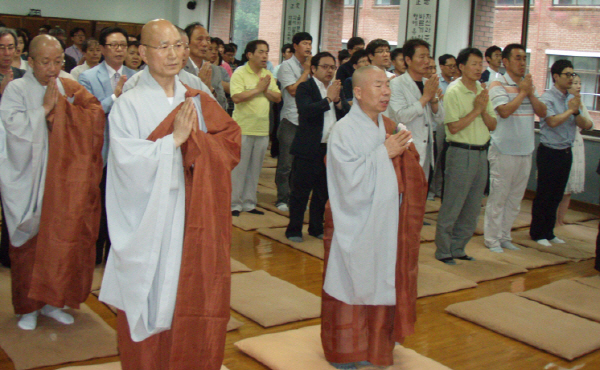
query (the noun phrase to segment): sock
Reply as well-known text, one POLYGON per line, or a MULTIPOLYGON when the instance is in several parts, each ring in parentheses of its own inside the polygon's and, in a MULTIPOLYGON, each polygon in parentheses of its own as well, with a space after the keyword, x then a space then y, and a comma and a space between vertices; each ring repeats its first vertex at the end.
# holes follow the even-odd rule
POLYGON ((501 243, 501 248, 507 249, 510 250, 519 250, 521 249, 517 247, 509 241, 504 241, 502 242, 501 243))
POLYGON ((74 317, 69 314, 65 312, 61 309, 50 305, 45 305, 40 311, 42 315, 52 318, 61 323, 68 325, 74 323, 74 317))
POLYGON ((535 241, 537 242, 537 243, 542 245, 546 247, 550 247, 552 246, 548 240, 546 239, 540 239, 535 241))
POLYGON ((330 363, 334 368, 344 370, 356 370, 357 368, 354 363, 336 363, 330 362, 330 363))
POLYGON ((559 244, 564 244, 565 242, 565 241, 555 236, 553 239, 549 240, 549 242, 559 244))
POLYGON ((18 326, 23 330, 34 330, 37 326, 37 318, 39 314, 39 311, 35 311, 30 313, 21 315, 21 317, 18 322, 18 326))
POLYGON ((492 252, 499 253, 503 253, 502 247, 498 246, 494 247, 490 247, 489 250, 492 252))

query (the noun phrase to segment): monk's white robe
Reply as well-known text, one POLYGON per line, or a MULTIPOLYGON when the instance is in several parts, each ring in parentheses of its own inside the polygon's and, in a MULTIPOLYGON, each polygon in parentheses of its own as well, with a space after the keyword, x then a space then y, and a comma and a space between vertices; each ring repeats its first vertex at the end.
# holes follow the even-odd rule
MULTIPOLYGON (((108 158, 106 200, 108 226, 112 244, 103 279, 100 300, 125 311, 133 340, 140 341, 160 332, 170 329, 174 312, 184 235, 185 209, 185 187, 181 149, 175 147, 172 133, 154 142, 146 139, 155 129, 185 98, 186 89, 175 75, 175 94, 171 104, 161 87, 146 68, 141 74, 137 85, 117 99, 110 113, 109 119, 111 124, 110 137, 111 144, 108 158)), ((200 129, 207 131, 201 113, 200 101, 197 96, 194 100, 198 114, 200 129)))
MULTIPOLYGON (((41 85, 30 71, 20 79, 13 80, 7 87, 0 103, 0 184, 2 191, 2 198, 11 244, 16 247, 22 246, 39 232, 48 157, 48 129, 44 109, 42 105, 46 87, 41 85)), ((64 97, 66 91, 58 78, 57 85, 60 92, 64 97)), ((69 102, 73 103, 73 98, 68 98, 69 102)))
MULTIPOLYGON (((182 69, 178 75, 181 82, 191 88, 202 91, 206 93, 214 99, 214 97, 211 92, 209 88, 204 84, 200 78, 189 73, 182 69)), ((126 92, 136 86, 144 70, 138 72, 131 77, 127 80, 123 87, 123 93, 126 92)))
POLYGON ((379 127, 363 112, 355 98, 351 111, 335 125, 328 143, 327 154, 327 179, 330 203, 335 227, 324 285, 324 289, 328 294, 345 303, 353 305, 392 305, 396 304, 395 280, 396 272, 397 238, 400 201, 396 174, 384 144, 386 133, 382 115, 378 117, 379 127))

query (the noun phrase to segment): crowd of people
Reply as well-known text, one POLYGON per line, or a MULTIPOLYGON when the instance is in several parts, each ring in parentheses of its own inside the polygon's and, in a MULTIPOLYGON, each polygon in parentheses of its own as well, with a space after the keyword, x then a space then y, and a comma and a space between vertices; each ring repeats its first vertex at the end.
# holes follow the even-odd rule
POLYGON ((562 224, 571 193, 583 191, 585 168, 581 130, 590 130, 594 125, 580 97, 581 80, 568 60, 558 60, 551 66, 552 88, 539 95, 526 68, 526 49, 523 45, 492 46, 484 52, 472 47, 438 57, 440 75, 429 43, 416 38, 393 50, 385 39, 350 38, 344 51, 313 53, 313 36, 302 31, 281 48, 282 63, 274 67, 269 60, 270 45, 264 40, 250 41, 237 61, 237 45, 212 37, 203 25, 195 22, 182 29, 162 19, 148 22, 137 37, 119 27, 107 27, 93 40, 80 27, 69 31, 72 45, 67 48, 65 30, 43 26, 32 40, 26 31, 0 27, 0 188, 2 196, 2 240, 0 262, 11 267, 14 307, 20 329, 35 330, 39 313, 70 325, 75 320, 63 308, 78 308, 90 292, 93 265, 107 261, 100 300, 117 307, 119 344, 123 369, 141 369, 151 363, 163 368, 219 368, 222 363, 229 312, 231 220, 244 212, 263 216, 257 205, 258 180, 267 149, 276 159, 277 208, 291 216, 285 237, 301 244, 304 214, 309 206, 308 235, 324 240, 325 250, 321 336, 326 359, 338 369, 354 369, 364 364, 391 366, 393 346, 415 331, 418 253, 426 199, 442 198, 435 235, 435 258, 446 265, 475 260, 464 249, 474 233, 486 193, 484 240, 491 253, 520 249, 511 242, 511 227, 519 212, 532 167, 535 116, 540 119, 540 143, 537 149, 537 190, 532 209, 531 238, 544 247, 565 242, 554 234, 554 226, 562 224))

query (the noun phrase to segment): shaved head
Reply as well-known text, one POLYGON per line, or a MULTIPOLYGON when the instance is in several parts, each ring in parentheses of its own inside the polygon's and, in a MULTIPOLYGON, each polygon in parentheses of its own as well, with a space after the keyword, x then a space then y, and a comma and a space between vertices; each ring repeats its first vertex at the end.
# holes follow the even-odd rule
POLYGON ((45 34, 34 37, 29 46, 29 56, 33 58, 43 49, 48 48, 59 48, 62 53, 62 48, 58 40, 55 37, 45 34))
POLYGON ((371 65, 367 66, 364 66, 354 71, 352 78, 352 87, 359 87, 364 86, 368 82, 373 79, 373 73, 378 72, 382 72, 381 68, 371 65))
POLYGON ((164 19, 155 19, 145 24, 142 29, 141 34, 141 44, 145 44, 156 45, 151 43, 153 42, 151 41, 160 40, 161 34, 167 30, 171 29, 178 33, 178 31, 172 23, 164 19))
POLYGON ((150 72, 155 79, 159 80, 170 81, 182 69, 182 61, 184 54, 184 47, 181 35, 175 26, 169 21, 162 19, 156 19, 145 24, 142 29, 141 34, 141 44, 139 50, 141 57, 148 66, 150 72))

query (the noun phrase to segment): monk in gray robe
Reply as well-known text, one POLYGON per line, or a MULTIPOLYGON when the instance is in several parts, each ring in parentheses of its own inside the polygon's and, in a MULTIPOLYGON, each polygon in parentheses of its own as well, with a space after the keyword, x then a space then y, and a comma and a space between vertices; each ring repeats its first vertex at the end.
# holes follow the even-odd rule
POLYGON ((322 343, 326 358, 335 368, 354 369, 362 365, 390 366, 393 361, 392 351, 396 342, 401 342, 414 331, 417 290, 416 283, 419 245, 427 188, 425 177, 419 163, 419 156, 412 142, 410 132, 405 130, 395 133, 396 124, 382 114, 388 107, 390 96, 389 82, 383 70, 369 65, 358 69, 353 76, 353 90, 355 101, 349 113, 335 125, 328 144, 327 159, 327 174, 330 208, 326 211, 325 234, 325 263, 322 299, 322 343))
POLYGON ((73 324, 73 317, 61 309, 67 306, 76 309, 90 294, 94 267, 95 241, 99 226, 100 208, 100 182, 102 174, 101 150, 105 120, 101 105, 96 98, 75 81, 60 77, 64 54, 59 42, 52 36, 42 35, 32 39, 28 62, 31 69, 23 78, 11 82, 7 87, 0 103, 0 182, 11 244, 10 249, 13 306, 16 314, 20 315, 18 326, 26 330, 36 329, 38 313, 49 316, 64 324, 73 324))
POLYGON ((142 44, 139 51, 147 67, 141 74, 137 85, 125 93, 115 102, 109 117, 111 124, 106 198, 108 223, 112 244, 103 280, 100 300, 118 307, 117 328, 121 363, 124 370, 220 369, 224 355, 226 326, 229 319, 231 218, 230 208, 231 172, 240 159, 241 130, 213 98, 201 91, 186 88, 178 78, 185 47, 176 28, 165 19, 148 22, 142 29, 142 44))

